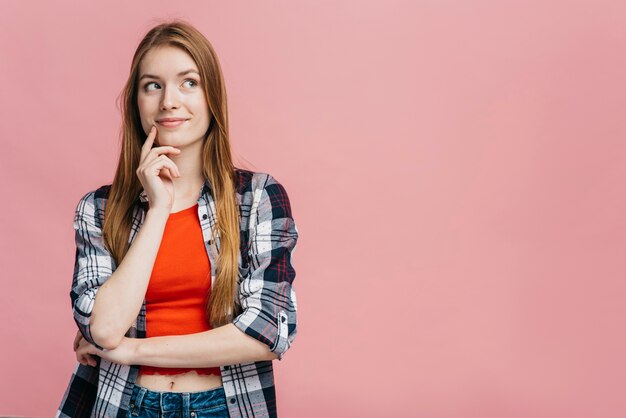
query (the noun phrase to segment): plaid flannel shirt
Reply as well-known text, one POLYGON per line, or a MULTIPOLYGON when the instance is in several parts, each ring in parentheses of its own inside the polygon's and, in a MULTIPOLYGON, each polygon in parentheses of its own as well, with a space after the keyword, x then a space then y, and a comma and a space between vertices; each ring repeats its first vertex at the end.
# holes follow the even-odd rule
MULTIPOLYGON (((241 249, 239 260, 239 299, 243 311, 232 321, 240 330, 266 344, 281 360, 297 335, 296 296, 293 286, 295 271, 291 262, 291 255, 295 250, 298 233, 291 211, 289 198, 283 186, 270 175, 236 168, 238 183, 236 195, 240 205, 241 249)), ((73 224, 76 231, 76 248, 74 274, 70 294, 75 322, 86 340, 101 349, 93 340, 90 331, 90 316, 98 289, 116 269, 115 261, 105 247, 101 233, 104 217, 104 208, 111 185, 105 185, 84 195, 77 205, 73 224)), ((77 363, 55 417, 126 417, 133 388, 141 366, 136 365, 124 366, 97 357, 97 368, 77 363)), ((261 417, 276 417, 277 413, 272 360, 220 366, 220 368, 230 418, 261 417)), ((211 267, 212 283, 214 283, 220 243, 219 235, 212 241, 211 232, 216 226, 216 209, 208 179, 203 186, 198 201, 198 214, 211 267)), ((143 189, 133 210, 133 219, 129 242, 133 241, 144 220, 148 206, 146 193, 143 189)), ((134 338, 146 338, 145 299, 134 323, 125 335, 134 338)))

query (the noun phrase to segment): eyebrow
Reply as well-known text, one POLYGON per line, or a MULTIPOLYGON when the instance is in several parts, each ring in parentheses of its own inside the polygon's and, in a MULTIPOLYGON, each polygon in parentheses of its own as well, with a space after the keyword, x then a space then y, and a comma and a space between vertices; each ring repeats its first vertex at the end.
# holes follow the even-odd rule
MULTIPOLYGON (((197 71, 193 69, 188 69, 177 74, 178 76, 182 76, 192 72, 194 72, 199 75, 198 71, 197 71)), ((155 75, 147 74, 143 74, 143 75, 139 77, 139 81, 145 78, 150 78, 159 79, 159 77, 155 75)))

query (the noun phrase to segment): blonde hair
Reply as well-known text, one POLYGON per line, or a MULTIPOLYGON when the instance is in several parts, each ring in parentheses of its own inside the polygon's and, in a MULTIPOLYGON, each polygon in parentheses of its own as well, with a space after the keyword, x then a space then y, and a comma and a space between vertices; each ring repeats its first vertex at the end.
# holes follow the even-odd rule
POLYGON ((217 228, 220 239, 220 251, 217 262, 216 277, 206 309, 207 318, 214 328, 231 322, 240 309, 237 294, 238 262, 240 243, 239 209, 236 199, 236 179, 229 138, 226 90, 221 69, 215 50, 205 36, 187 22, 177 19, 170 22, 160 24, 149 30, 139 44, 133 57, 129 76, 121 95, 122 128, 121 133, 121 150, 117 169, 108 195, 103 232, 104 241, 118 266, 128 251, 133 209, 138 202, 138 196, 143 188, 135 172, 139 164, 141 148, 147 136, 142 129, 137 101, 139 66, 142 59, 152 48, 166 45, 179 48, 191 55, 199 70, 201 83, 208 103, 211 119, 202 150, 202 168, 204 177, 209 179, 217 211, 217 228))

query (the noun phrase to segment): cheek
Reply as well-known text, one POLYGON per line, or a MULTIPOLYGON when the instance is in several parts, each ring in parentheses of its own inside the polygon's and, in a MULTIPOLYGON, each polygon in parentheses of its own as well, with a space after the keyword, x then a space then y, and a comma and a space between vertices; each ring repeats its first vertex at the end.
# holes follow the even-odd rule
POLYGON ((147 116, 151 111, 152 112, 159 107, 159 99, 155 96, 149 97, 151 96, 144 95, 140 93, 137 98, 137 104, 140 112, 147 116))
POLYGON ((145 100, 139 99, 138 99, 137 103, 139 112, 141 117, 144 118, 147 112, 147 104, 145 100))
POLYGON ((208 106, 205 102, 199 101, 201 102, 198 102, 195 108, 196 117, 204 123, 207 125, 210 119, 210 114, 208 106))
POLYGON ((149 130, 149 126, 151 125, 150 118, 151 113, 150 109, 150 105, 144 100, 138 100, 137 102, 140 120, 141 124, 144 129, 144 131, 149 130))

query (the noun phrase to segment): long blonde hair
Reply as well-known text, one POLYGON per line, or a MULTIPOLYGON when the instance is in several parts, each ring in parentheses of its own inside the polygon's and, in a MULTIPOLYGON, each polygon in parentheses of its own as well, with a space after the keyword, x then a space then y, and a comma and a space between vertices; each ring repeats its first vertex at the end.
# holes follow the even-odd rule
POLYGON ((107 201, 103 231, 105 243, 118 266, 128 251, 133 209, 138 202, 138 196, 143 187, 136 174, 140 159, 141 148, 147 136, 142 129, 137 101, 139 66, 145 54, 153 48, 165 45, 177 47, 188 53, 198 66, 202 86, 208 103, 211 119, 202 150, 202 168, 204 177, 209 179, 214 199, 216 203, 218 232, 220 237, 220 251, 217 262, 216 277, 206 309, 207 318, 214 328, 231 322, 240 307, 237 298, 238 261, 240 242, 239 210, 235 194, 236 179, 229 138, 226 90, 221 69, 215 50, 204 35, 187 22, 177 19, 156 26, 149 30, 139 44, 133 57, 129 76, 121 95, 122 126, 121 131, 121 150, 117 168, 107 201))

